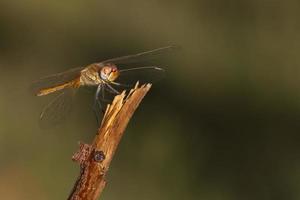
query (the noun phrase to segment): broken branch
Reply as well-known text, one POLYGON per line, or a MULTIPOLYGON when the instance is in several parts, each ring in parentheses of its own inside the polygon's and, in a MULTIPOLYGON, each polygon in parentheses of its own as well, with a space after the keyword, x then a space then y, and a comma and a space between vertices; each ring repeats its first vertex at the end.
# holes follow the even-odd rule
POLYGON ((92 145, 80 144, 80 150, 73 156, 73 160, 77 161, 80 165, 80 174, 68 199, 69 200, 97 200, 104 188, 106 183, 105 178, 113 157, 129 121, 143 98, 151 87, 151 84, 143 85, 139 87, 138 82, 133 90, 132 88, 127 96, 124 91, 115 97, 111 105, 108 105, 99 129, 93 141, 92 145))

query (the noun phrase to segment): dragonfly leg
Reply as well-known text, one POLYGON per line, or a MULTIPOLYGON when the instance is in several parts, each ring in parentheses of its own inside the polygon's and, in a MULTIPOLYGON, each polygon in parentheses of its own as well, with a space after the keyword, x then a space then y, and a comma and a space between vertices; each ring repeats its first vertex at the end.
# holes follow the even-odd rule
POLYGON ((114 81, 110 82, 111 84, 119 86, 128 87, 133 87, 134 85, 133 84, 129 85, 130 84, 124 84, 116 82, 112 82, 114 81))
POLYGON ((96 91, 95 96, 95 98, 93 108, 96 118, 98 125, 100 122, 100 117, 99 110, 96 108, 101 108, 99 109, 103 112, 101 113, 104 113, 104 109, 100 101, 99 96, 100 92, 104 89, 103 88, 101 84, 99 84, 96 91))
POLYGON ((106 84, 111 91, 116 94, 120 94, 120 92, 119 92, 115 89, 109 84, 108 83, 106 84))

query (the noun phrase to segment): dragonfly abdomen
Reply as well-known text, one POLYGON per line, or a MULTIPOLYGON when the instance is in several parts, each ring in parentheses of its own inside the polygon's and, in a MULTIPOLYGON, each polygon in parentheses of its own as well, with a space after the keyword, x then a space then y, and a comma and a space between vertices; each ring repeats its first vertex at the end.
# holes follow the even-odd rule
POLYGON ((80 85, 80 79, 78 76, 78 78, 69 82, 58 85, 52 87, 46 88, 44 88, 38 91, 37 96, 42 96, 47 95, 54 92, 67 88, 78 88, 80 85))

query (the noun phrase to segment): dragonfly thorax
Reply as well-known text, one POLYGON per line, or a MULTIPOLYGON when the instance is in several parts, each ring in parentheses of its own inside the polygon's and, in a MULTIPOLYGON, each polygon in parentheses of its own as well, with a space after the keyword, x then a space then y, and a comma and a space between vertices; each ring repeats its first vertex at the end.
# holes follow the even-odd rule
POLYGON ((80 80, 81 85, 85 85, 90 86, 98 85, 104 82, 103 81, 100 77, 99 74, 99 69, 100 67, 96 64, 92 64, 88 66, 81 71, 80 80))

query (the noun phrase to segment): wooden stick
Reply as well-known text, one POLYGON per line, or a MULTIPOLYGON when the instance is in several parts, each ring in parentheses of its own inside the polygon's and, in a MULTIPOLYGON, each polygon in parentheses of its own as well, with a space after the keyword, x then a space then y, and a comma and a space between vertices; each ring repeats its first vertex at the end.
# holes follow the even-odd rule
POLYGON ((131 90, 127 96, 124 91, 115 97, 111 105, 108 105, 98 132, 94 139, 92 145, 80 144, 80 148, 78 152, 74 154, 73 159, 79 163, 80 163, 80 174, 68 199, 69 200, 97 200, 106 185, 105 177, 115 152, 123 134, 131 117, 143 98, 151 87, 151 84, 143 85, 139 87, 137 83, 134 89, 131 90))

